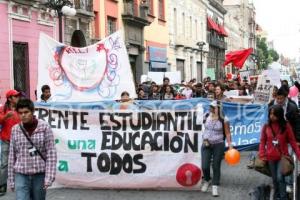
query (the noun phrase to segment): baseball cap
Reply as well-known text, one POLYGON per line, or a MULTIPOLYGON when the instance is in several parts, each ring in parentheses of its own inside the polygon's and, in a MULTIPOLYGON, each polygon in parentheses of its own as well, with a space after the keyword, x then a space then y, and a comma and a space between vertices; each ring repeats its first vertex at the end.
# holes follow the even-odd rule
POLYGON ((15 90, 8 90, 6 93, 6 98, 8 98, 12 96, 16 96, 20 95, 20 92, 19 92, 15 90))
POLYGON ((210 105, 212 107, 217 107, 218 105, 217 101, 215 100, 211 102, 210 105))

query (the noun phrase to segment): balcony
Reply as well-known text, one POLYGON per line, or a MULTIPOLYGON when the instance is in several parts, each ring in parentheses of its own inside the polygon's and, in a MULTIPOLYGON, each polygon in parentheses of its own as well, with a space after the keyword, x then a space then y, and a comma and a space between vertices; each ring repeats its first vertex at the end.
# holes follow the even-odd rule
POLYGON ((144 3, 145 4, 137 4, 135 1, 131 0, 124 0, 124 12, 122 15, 123 20, 141 27, 147 26, 151 24, 150 20, 149 22, 148 19, 148 11, 149 7, 148 4, 144 3))
POLYGON ((223 6, 223 5, 222 1, 218 0, 208 0, 209 4, 212 6, 224 15, 228 12, 227 11, 223 6))
POLYGON ((182 35, 178 35, 176 36, 175 37, 175 47, 184 47, 185 45, 185 39, 182 35))
POLYGON ((74 5, 76 10, 78 14, 81 14, 93 17, 94 16, 93 9, 93 1, 91 0, 74 0, 74 5))
POLYGON ((220 39, 216 36, 209 34, 207 36, 207 40, 210 45, 213 46, 217 47, 218 48, 226 50, 227 48, 227 43, 224 41, 220 39))

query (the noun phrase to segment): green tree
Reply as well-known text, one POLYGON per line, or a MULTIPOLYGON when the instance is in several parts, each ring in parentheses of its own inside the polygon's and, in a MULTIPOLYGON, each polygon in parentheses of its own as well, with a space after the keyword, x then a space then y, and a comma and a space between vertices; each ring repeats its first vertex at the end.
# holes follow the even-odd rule
POLYGON ((274 61, 278 61, 279 59, 279 55, 276 50, 272 49, 269 50, 269 56, 270 54, 273 60, 274 61))
POLYGON ((257 49, 258 67, 260 69, 266 69, 270 63, 271 63, 278 60, 279 58, 279 56, 277 52, 273 49, 269 49, 266 42, 268 40, 265 38, 257 37, 257 49))

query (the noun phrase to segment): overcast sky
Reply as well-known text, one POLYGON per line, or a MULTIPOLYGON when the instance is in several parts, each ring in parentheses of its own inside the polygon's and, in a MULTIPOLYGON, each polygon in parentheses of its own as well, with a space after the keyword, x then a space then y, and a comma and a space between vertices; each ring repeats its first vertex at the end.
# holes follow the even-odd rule
POLYGON ((268 40, 273 40, 274 42, 275 49, 280 53, 291 58, 295 58, 299 59, 300 55, 300 15, 299 17, 300 9, 300 0, 253 0, 256 10, 256 19, 257 23, 261 25, 263 29, 268 32, 268 40))

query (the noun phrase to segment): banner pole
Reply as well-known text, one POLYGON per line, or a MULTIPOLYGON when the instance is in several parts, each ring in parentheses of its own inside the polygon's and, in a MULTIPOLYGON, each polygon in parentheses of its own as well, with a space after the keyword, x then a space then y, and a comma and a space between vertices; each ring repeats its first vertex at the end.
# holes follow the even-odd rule
POLYGON ((298 160, 295 153, 293 154, 293 158, 295 166, 293 174, 293 200, 297 200, 297 183, 298 167, 298 160))

